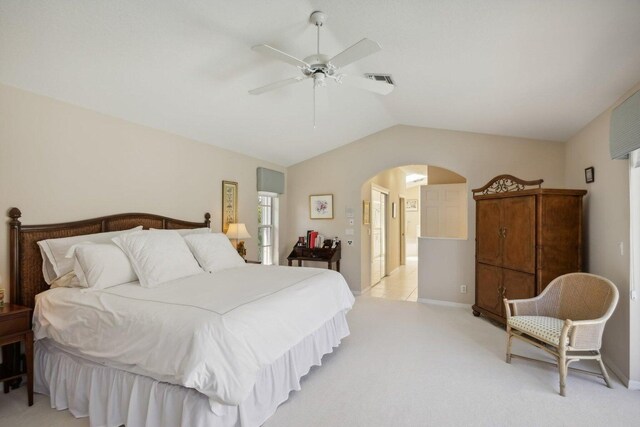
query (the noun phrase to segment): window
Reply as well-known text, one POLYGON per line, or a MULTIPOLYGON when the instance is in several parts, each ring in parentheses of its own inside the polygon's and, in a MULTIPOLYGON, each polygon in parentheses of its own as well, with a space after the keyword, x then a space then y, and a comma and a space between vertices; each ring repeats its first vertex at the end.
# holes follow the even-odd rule
POLYGON ((258 198, 258 258, 261 263, 265 265, 277 264, 277 211, 278 199, 269 193, 259 193, 258 198))

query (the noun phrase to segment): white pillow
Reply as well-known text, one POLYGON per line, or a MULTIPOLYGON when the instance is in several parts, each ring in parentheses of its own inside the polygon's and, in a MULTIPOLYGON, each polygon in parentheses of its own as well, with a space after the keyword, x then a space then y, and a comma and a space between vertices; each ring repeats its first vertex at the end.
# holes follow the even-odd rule
POLYGON ((203 228, 183 229, 170 229, 172 230, 160 229, 151 228, 148 230, 153 231, 175 231, 179 233, 183 237, 187 235, 194 234, 198 234, 211 233, 211 229, 206 227, 201 227, 203 228))
POLYGON ((66 258, 69 251, 74 245, 85 242, 100 243, 109 243, 113 237, 123 234, 141 230, 143 226, 139 226, 129 230, 110 232, 83 235, 64 238, 49 239, 36 242, 40 248, 43 260, 43 275, 47 284, 51 284, 55 279, 73 271, 74 267, 74 262, 73 257, 66 258))
POLYGON ((212 273, 230 268, 246 266, 244 259, 238 253, 231 243, 228 237, 222 233, 211 233, 207 234, 193 234, 184 236, 184 239, 200 265, 205 271, 212 273))
POLYGON ((81 244, 76 247, 74 253, 74 270, 81 287, 99 289, 103 289, 125 283, 136 281, 138 278, 127 256, 119 247, 111 243, 106 244, 81 244))
POLYGON ((140 231, 119 236, 112 239, 127 255, 142 286, 151 288, 168 281, 196 274, 203 272, 183 239, 178 232, 171 230, 161 231, 140 231))

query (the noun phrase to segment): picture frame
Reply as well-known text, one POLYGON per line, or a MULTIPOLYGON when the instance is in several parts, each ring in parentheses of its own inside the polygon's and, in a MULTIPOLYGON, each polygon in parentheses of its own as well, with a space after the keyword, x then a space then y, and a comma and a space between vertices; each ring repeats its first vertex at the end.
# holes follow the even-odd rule
POLYGON ((363 212, 362 216, 363 220, 363 225, 369 225, 370 223, 370 201, 363 201, 363 212))
POLYGON ((222 180, 222 232, 226 234, 229 224, 238 222, 238 182, 226 181, 222 180))
POLYGON ((595 180, 595 171, 593 166, 586 168, 585 169, 585 182, 588 183, 593 183, 595 180))
POLYGON ((396 202, 392 202, 391 205, 391 214, 394 219, 397 217, 397 206, 396 202))
POLYGON ((333 194, 321 194, 319 195, 309 195, 309 211, 310 219, 334 219, 333 200, 333 194))
POLYGON ((406 199, 405 204, 405 211, 408 212, 414 212, 418 211, 418 199, 406 199))

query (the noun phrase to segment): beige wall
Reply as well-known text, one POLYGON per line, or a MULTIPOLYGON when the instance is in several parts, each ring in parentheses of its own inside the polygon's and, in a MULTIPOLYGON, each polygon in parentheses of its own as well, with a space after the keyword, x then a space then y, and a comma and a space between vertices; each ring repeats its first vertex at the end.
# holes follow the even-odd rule
MULTIPOLYGON (((629 219, 629 180, 628 161, 611 159, 609 151, 609 127, 612 107, 601 114, 567 142, 565 158, 565 183, 567 187, 588 189, 588 193, 585 199, 585 271, 605 276, 616 284, 620 292, 620 300, 616 311, 608 323, 604 336, 603 353, 618 375, 640 382, 640 301, 630 301, 629 294, 629 219), (584 178, 584 169, 591 166, 595 167, 595 183, 586 184, 584 178), (624 254, 620 253, 620 242, 624 248, 624 254)), ((639 84, 622 98, 615 105, 639 89, 639 84)))
MULTIPOLYGON (((284 172, 284 168, 225 150, 111 117, 0 84, 0 198, 3 215, 11 206, 22 209, 24 224, 47 223, 76 220, 117 213, 142 211, 196 221, 202 219, 206 210, 212 213, 213 230, 221 231, 221 180, 230 180, 239 182, 239 217, 254 238, 247 240, 248 258, 257 257, 257 214, 256 167, 263 166, 284 172)), ((8 229, 6 225, 0 228, 0 274, 8 290, 8 229)), ((281 224, 286 224, 286 209, 281 209, 281 224)))
POLYGON ((444 184, 465 183, 466 179, 462 176, 454 172, 440 167, 434 166, 428 166, 428 185, 444 184))
MULTIPOLYGON (((564 182, 564 144, 552 142, 406 126, 394 126, 344 146, 288 168, 289 228, 287 241, 293 244, 299 234, 310 228, 320 227, 319 222, 308 220, 308 195, 325 193, 334 193, 335 219, 322 222, 323 231, 329 235, 337 235, 344 240, 348 222, 345 213, 345 208, 353 209, 356 214, 356 225, 361 223, 362 185, 373 176, 387 169, 405 165, 428 164, 448 169, 467 177, 469 188, 479 188, 496 175, 507 173, 526 179, 544 178, 546 187, 562 186, 564 182), (324 170, 331 171, 319 177, 315 174, 310 175, 310 171, 324 170)), ((368 232, 364 226, 356 226, 354 238, 356 245, 343 248, 341 269, 352 290, 359 291, 369 284, 369 266, 363 261, 368 250, 367 239, 361 238, 368 232)), ((463 265, 468 269, 466 260, 459 257, 449 258, 435 252, 442 268, 458 268, 463 265)), ((475 221, 469 220, 469 239, 464 242, 465 250, 459 253, 470 253, 473 260, 473 237, 475 233, 475 221)), ((468 218, 475 219, 475 207, 469 193, 468 218)), ((471 291, 464 299, 474 299, 471 291)))
POLYGON ((469 244, 475 241, 475 236, 465 240, 459 239, 418 237, 418 300, 423 301, 427 300, 431 302, 439 301, 470 306, 475 300, 475 244, 469 244), (467 293, 460 293, 460 285, 467 285, 467 293))

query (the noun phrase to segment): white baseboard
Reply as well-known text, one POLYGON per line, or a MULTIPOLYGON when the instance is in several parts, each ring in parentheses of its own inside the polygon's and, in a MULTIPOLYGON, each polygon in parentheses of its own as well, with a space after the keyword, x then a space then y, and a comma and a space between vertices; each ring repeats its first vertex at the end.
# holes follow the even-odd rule
POLYGON ((627 376, 622 373, 621 369, 614 363, 613 363, 611 359, 603 355, 602 359, 605 364, 613 374, 615 374, 626 387, 632 390, 640 390, 640 381, 636 380, 630 380, 627 376))
POLYGON ((431 299, 423 298, 418 298, 417 301, 418 302, 426 304, 430 304, 444 306, 462 308, 471 308, 471 305, 469 304, 460 303, 440 300, 431 299))

